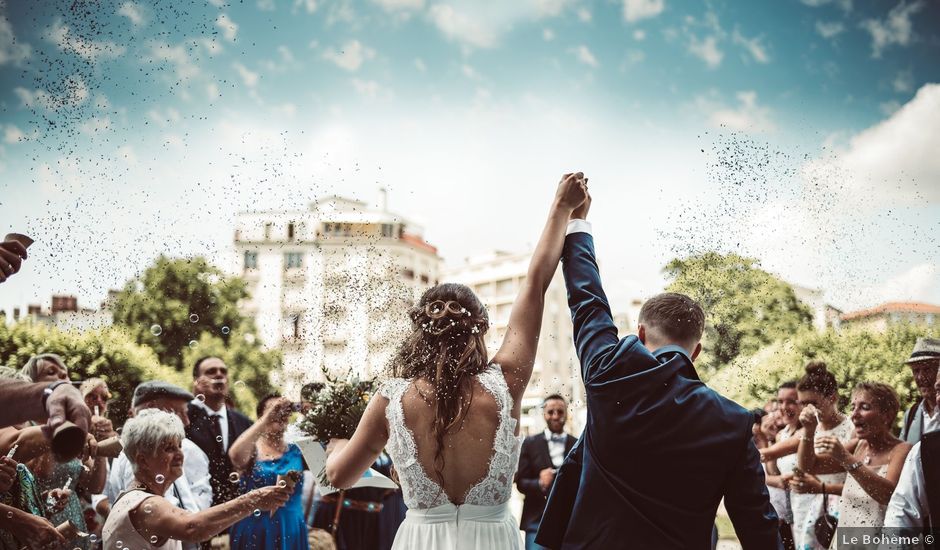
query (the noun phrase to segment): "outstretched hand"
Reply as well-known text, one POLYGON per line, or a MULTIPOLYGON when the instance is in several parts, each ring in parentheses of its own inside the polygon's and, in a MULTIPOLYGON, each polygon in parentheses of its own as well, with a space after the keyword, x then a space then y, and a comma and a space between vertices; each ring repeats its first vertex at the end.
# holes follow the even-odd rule
POLYGON ((586 180, 582 172, 578 172, 564 175, 560 181, 556 195, 556 204, 561 208, 566 209, 572 212, 583 204, 587 197, 587 189, 585 184, 586 180))
POLYGON ((590 209, 592 199, 588 189, 588 178, 584 178, 581 184, 585 197, 583 202, 573 210, 570 216, 570 219, 581 219, 586 220, 590 209))

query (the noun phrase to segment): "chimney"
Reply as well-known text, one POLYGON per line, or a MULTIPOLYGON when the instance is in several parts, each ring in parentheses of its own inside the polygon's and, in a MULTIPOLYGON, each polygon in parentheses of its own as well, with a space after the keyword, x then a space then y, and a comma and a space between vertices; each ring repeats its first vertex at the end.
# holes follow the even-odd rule
POLYGON ((29 304, 27 307, 27 316, 36 316, 41 315, 41 305, 37 304, 29 304))
POLYGON ((75 296, 67 295, 54 295, 52 298, 52 312, 53 314, 61 312, 75 312, 78 310, 77 305, 77 299, 75 296))

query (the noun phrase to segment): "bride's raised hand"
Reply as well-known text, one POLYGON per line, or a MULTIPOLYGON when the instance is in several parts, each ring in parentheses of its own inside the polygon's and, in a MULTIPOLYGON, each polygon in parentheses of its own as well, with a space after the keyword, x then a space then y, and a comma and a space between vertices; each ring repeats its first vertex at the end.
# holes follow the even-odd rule
POLYGON ((587 190, 583 172, 564 174, 560 182, 556 194, 555 204, 559 207, 566 210, 573 211, 581 205, 587 199, 587 190))

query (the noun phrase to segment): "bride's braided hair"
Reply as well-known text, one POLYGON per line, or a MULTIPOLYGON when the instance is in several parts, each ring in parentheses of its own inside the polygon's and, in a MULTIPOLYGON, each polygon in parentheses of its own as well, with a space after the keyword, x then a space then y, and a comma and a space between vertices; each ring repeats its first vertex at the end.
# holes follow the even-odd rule
POLYGON ((437 445, 435 463, 437 474, 441 476, 443 461, 444 435, 460 426, 469 409, 472 399, 472 377, 480 373, 487 367, 488 359, 484 336, 489 327, 487 312, 473 291, 464 285, 445 283, 429 288, 409 313, 414 328, 401 346, 392 364, 394 376, 409 379, 423 378, 434 386, 435 394, 428 400, 436 407, 433 430, 437 445))

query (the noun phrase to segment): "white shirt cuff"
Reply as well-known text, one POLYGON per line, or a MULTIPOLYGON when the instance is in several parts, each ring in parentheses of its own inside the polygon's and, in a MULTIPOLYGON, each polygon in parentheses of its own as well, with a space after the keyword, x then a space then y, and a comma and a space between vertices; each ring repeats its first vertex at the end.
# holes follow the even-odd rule
POLYGON ((586 220, 582 219, 573 219, 568 222, 566 233, 566 236, 575 233, 583 232, 584 233, 592 234, 592 228, 591 223, 586 220))

